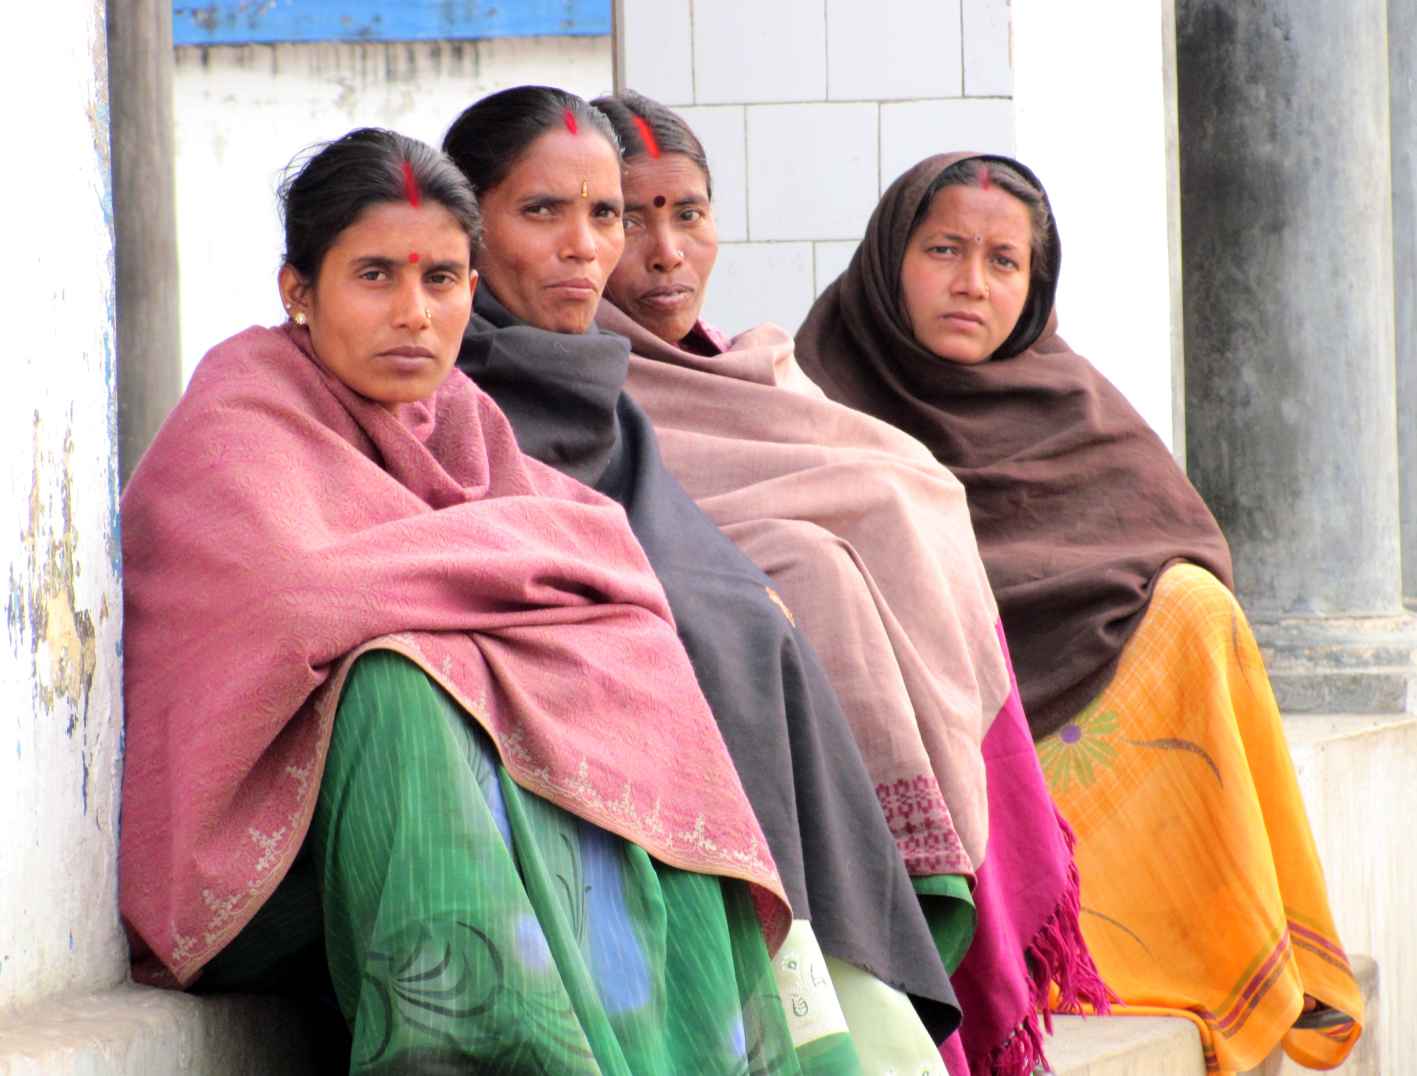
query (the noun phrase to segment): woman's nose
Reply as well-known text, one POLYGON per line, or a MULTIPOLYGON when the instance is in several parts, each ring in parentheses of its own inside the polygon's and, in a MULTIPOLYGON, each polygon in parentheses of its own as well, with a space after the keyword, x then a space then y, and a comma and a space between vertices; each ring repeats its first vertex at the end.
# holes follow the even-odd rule
POLYGON ((428 312, 429 303, 420 279, 404 283, 399 289, 398 296, 397 314, 399 323, 421 328, 430 320, 428 312))
POLYGON ((988 290, 983 257, 979 254, 970 253, 960 261, 953 280, 954 291, 976 297, 984 297, 988 295, 988 290))
POLYGON ((676 237, 670 229, 666 228, 658 231, 655 236, 650 265, 655 271, 666 272, 676 269, 683 260, 682 245, 676 242, 676 237))
POLYGON ((563 257, 569 260, 592 261, 596 258, 596 245, 590 218, 577 215, 568 224, 566 233, 563 238, 563 257))

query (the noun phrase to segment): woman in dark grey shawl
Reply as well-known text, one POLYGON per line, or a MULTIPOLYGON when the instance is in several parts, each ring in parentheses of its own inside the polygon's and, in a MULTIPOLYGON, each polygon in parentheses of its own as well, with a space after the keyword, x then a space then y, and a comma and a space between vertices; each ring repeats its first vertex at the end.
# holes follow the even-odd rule
MULTIPOLYGON (((464 112, 448 132, 443 147, 468 175, 483 204, 486 235, 478 267, 483 280, 458 365, 504 408, 525 451, 621 502, 669 598, 676 623, 765 833, 799 921, 808 920, 842 1006, 850 1016, 898 1020, 901 1006, 883 1000, 901 990, 915 1002, 912 1064, 943 1072, 936 1046, 959 1024, 958 1004, 843 713, 815 656, 769 581, 701 512, 661 464, 652 427, 624 390, 629 343, 592 325, 601 290, 623 247, 618 145, 605 119, 574 95, 541 87, 525 87, 487 97, 464 112), (862 985, 861 970, 878 982, 862 985)), ((837 1002, 819 993, 827 978, 807 971, 811 953, 778 959, 779 980, 799 1044, 833 1040, 810 1023, 837 1002)), ((850 1071, 844 1062, 825 1066, 831 1071, 850 1071)))

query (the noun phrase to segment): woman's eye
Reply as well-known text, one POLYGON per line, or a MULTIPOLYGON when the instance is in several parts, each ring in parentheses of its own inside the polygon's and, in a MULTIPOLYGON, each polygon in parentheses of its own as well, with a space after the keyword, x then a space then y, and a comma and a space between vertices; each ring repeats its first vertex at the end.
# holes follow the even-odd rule
POLYGON ((644 227, 643 222, 637 215, 626 215, 623 219, 624 228, 627 233, 640 230, 644 227))
POLYGON ((444 271, 429 274, 427 278, 428 283, 437 286, 448 286, 456 283, 456 277, 452 273, 444 271))
POLYGON ((549 217, 552 211, 550 206, 545 204, 532 204, 524 207, 523 212, 525 216, 541 218, 549 217))
POLYGON ((959 250, 957 246, 950 244, 938 244, 927 247, 927 253, 943 255, 950 255, 957 254, 959 250))
POLYGON ((994 258, 996 265, 1006 269, 1013 270, 1019 268, 1017 261, 1011 257, 1006 255, 998 255, 994 258))
POLYGON ((363 270, 359 274, 359 279, 373 282, 385 279, 387 274, 384 270, 375 268, 371 268, 363 270))
POLYGON ((621 212, 615 206, 598 206, 594 212, 594 216, 598 219, 604 221, 617 221, 621 219, 621 212))
POLYGON ((702 219, 704 215, 703 210, 696 208, 686 208, 680 212, 679 218, 682 222, 689 223, 696 223, 702 219))

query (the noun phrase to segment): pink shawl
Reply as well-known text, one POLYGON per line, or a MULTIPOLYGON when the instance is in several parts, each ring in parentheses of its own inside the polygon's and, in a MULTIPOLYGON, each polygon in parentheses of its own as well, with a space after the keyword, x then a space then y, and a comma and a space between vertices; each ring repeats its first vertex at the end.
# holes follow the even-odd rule
MULTIPOLYGON (((605 301, 597 323, 630 339, 633 351, 627 390, 653 419, 666 463, 701 506, 772 578, 818 651, 847 710, 903 854, 914 874, 933 873, 942 863, 921 852, 920 835, 936 835, 952 815, 975 874, 976 936, 953 979, 966 1015, 957 1048, 951 1040, 942 1052, 955 1071, 1022 1076, 1044 1061, 1039 1013, 1056 985, 1058 1010, 1094 1005, 1105 1011, 1109 999, 1078 927, 1078 876, 1071 854, 1072 834, 1053 806, 1035 753, 960 483, 917 441, 886 423, 828 400, 795 363, 791 338, 771 325, 741 334, 721 354, 705 358, 668 345, 605 301), (943 791, 948 807, 921 794, 943 791)), ((711 327, 700 325, 699 336, 712 345, 723 340, 711 327)))
POLYGON ((912 874, 972 873, 984 857, 989 818, 980 743, 1010 690, 1008 673, 995 631, 998 613, 977 550, 962 487, 920 444, 886 424, 826 399, 795 365, 791 338, 770 325, 742 335, 721 356, 698 357, 659 340, 609 303, 601 303, 600 326, 631 338, 632 352, 627 390, 652 418, 665 462, 698 504, 772 579, 817 650, 843 705, 901 851, 912 874))
POLYGON ((186 985, 253 915, 285 874, 303 840, 314 807, 341 686, 355 656, 374 647, 396 650, 422 666, 487 732, 519 785, 685 869, 748 881, 774 949, 791 918, 771 857, 678 638, 665 599, 618 505, 521 454, 502 412, 464 377, 454 376, 428 401, 390 412, 349 390, 314 361, 305 330, 252 328, 208 353, 135 473, 122 500, 126 737, 119 903, 135 949, 135 973, 149 980, 186 985))

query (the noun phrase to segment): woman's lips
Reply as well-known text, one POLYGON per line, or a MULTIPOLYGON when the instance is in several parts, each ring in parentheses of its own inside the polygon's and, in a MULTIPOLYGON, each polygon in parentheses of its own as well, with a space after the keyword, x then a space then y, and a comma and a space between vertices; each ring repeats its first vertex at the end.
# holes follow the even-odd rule
POLYGON ((982 328, 985 323, 980 316, 966 312, 952 312, 942 315, 942 319, 952 326, 963 329, 982 328))
POLYGON ((567 298, 582 300, 598 296, 599 290, 593 282, 585 278, 577 278, 554 282, 547 286, 549 291, 567 298))
POLYGON ((436 359, 434 353, 430 349, 420 346, 406 345, 385 350, 378 356, 400 373, 409 374, 421 373, 436 359))
POLYGON ((691 300, 695 290, 685 284, 676 286, 658 287, 641 294, 639 301, 640 305, 662 312, 677 310, 691 300))

